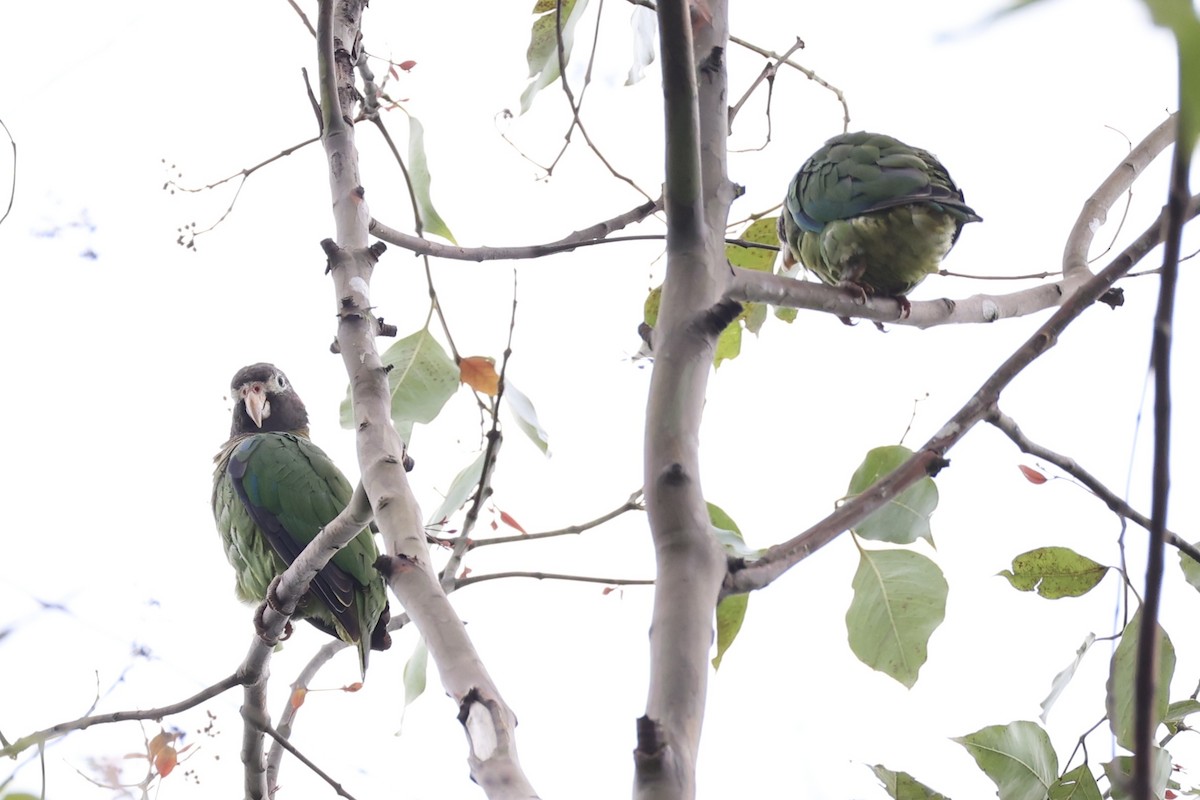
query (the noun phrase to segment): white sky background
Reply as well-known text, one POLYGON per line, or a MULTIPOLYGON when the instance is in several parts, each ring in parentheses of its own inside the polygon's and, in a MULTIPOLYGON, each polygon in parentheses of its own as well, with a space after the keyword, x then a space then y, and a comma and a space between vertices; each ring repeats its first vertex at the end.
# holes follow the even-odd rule
MULTIPOLYGON (((185 185, 207 184, 314 134, 315 126, 298 70, 314 63, 312 42, 285 2, 133 3, 8 4, 0 45, 0 114, 19 144, 17 207, 0 229, 0 256, 11 278, 0 323, 8 347, 0 424, 9 462, 0 605, 0 729, 9 739, 85 712, 100 686, 102 711, 164 705, 230 674, 251 642, 250 609, 237 604, 209 511, 212 455, 228 434, 228 378, 244 363, 269 359, 285 369, 308 403, 315 438, 354 478, 353 438, 336 424, 346 376, 327 348, 334 334, 332 295, 317 242, 333 233, 323 154, 313 146, 253 176, 230 217, 191 252, 174 244, 178 225, 211 225, 229 201, 230 186, 200 197, 168 196, 161 158, 179 166, 185 185), (41 234, 86 218, 94 227, 41 234)), ((883 798, 865 764, 884 762, 958 798, 993 796, 994 788, 950 736, 1039 714, 1038 704, 1087 633, 1111 634, 1121 591, 1113 575, 1087 598, 1052 602, 1014 592, 995 573, 1032 547, 1059 543, 1115 565, 1117 520, 1070 482, 1030 486, 1015 468, 1028 460, 995 431, 981 426, 950 454, 933 531, 950 588, 948 614, 913 691, 857 663, 845 642, 844 616, 857 557, 850 539, 839 540, 754 597, 740 638, 711 682, 700 773, 701 797, 883 798)), ((854 128, 885 131, 938 154, 986 222, 968 227, 946 267, 965 273, 1005 276, 1058 269, 1065 234, 1091 191, 1176 102, 1173 46, 1133 0, 1059 2, 975 29, 993 3, 735 3, 733 33, 781 53, 797 34, 809 45, 796 58, 847 93, 854 128)), ((774 320, 711 380, 702 451, 706 495, 732 515, 755 547, 791 537, 827 512, 868 448, 898 441, 920 397, 909 444, 923 442, 1045 317, 933 330, 846 328, 830 317, 806 312, 791 327, 774 320)), ((649 370, 630 361, 646 289, 662 279, 659 244, 614 244, 518 265, 520 305, 509 376, 535 402, 555 454, 547 461, 509 425, 494 500, 532 532, 587 521, 618 505, 641 483, 641 421, 649 370)), ((550 182, 499 138, 494 120, 523 90, 529 4, 480 3, 470 9, 376 2, 364 17, 367 51, 418 64, 393 90, 425 124, 436 206, 463 245, 530 244, 556 238, 640 203, 577 140, 550 182)), ((629 792, 635 717, 644 710, 649 590, 634 588, 604 596, 596 585, 513 581, 472 586, 453 597, 501 690, 518 715, 520 758, 543 797, 620 797, 629 792)), ((1142 394, 1156 279, 1127 280, 1124 309, 1093 308, 1004 395, 1003 406, 1035 440, 1073 456, 1117 491, 1130 479, 1132 504, 1148 513, 1150 425, 1142 394)), ((406 631, 387 654, 375 654, 363 692, 312 694, 297 725, 296 744, 358 797, 476 798, 454 709, 434 683, 401 723, 400 673, 414 642, 406 631)), ((627 89, 629 8, 609 2, 584 120, 611 162, 653 194, 661 182, 661 93, 656 72, 627 89)), ((775 83, 772 147, 731 157, 731 177, 748 188, 733 218, 769 209, 803 159, 842 124, 832 95, 786 69, 775 83)), ((511 568, 648 578, 654 568, 644 517, 635 514, 576 539, 479 551, 467 561, 475 574, 511 568)), ((461 353, 500 356, 507 334, 513 264, 437 263, 436 283, 461 353)), ((1196 331, 1194 262, 1186 264, 1178 293, 1172 528, 1195 541, 1196 331)), ((197 736, 202 710, 172 720, 194 743, 197 786, 176 772, 162 786, 159 798, 238 796, 239 691, 210 703, 220 737, 197 736)), ((427 514, 479 445, 477 415, 464 391, 434 426, 415 433, 413 482, 427 514)), ((80 732, 47 751, 50 797, 105 796, 77 775, 89 757, 112 758, 144 749, 136 724, 80 732)), ((1108 648, 1098 644, 1048 720, 1061 762, 1102 712, 1108 648)), ((372 297, 403 333, 422 326, 428 302, 420 262, 392 247, 377 268, 372 297)), ((1183 584, 1170 552, 1164 620, 1180 656, 1171 698, 1188 695, 1200 677, 1196 592, 1183 584)), ((375 217, 405 230, 412 224, 401 176, 367 125, 358 132, 367 198, 375 217)), ((551 88, 505 130, 534 160, 549 162, 566 128, 565 101, 551 88)), ((1166 155, 1137 186, 1121 245, 1141 232, 1165 199, 1166 155)), ((324 637, 304 625, 272 663, 277 714, 288 682, 324 637)), ((914 299, 1008 291, 1022 285, 930 278, 914 299)), ((761 94, 739 116, 731 146, 757 148, 764 134, 761 94)), ((302 765, 285 761, 284 796, 326 796, 302 765)), ((738 97, 763 62, 731 49, 731 93, 738 97)), ((317 683, 332 688, 356 679, 354 658, 342 654, 317 683)), ((1200 782, 1200 745, 1183 737, 1171 750, 1200 782)), ((1145 534, 1131 527, 1131 566, 1140 591, 1145 534)), ((1094 765, 1111 757, 1104 734, 1089 739, 1094 765)), ((36 764, 9 787, 37 792, 36 764)), ((406 120, 393 112, 390 131, 403 144, 406 120)))

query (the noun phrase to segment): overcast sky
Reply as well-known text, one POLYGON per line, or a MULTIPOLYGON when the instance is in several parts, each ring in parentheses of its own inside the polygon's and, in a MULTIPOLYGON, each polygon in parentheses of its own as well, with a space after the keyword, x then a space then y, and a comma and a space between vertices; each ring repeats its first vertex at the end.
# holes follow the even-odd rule
MULTIPOLYGON (((189 250, 176 244, 180 226, 211 227, 233 199, 233 183, 201 195, 169 194, 165 181, 201 187, 316 134, 299 69, 314 66, 312 41, 286 2, 67 2, 49 8, 11 2, 0 38, 0 115, 18 144, 16 207, 0 228, 0 258, 10 279, 0 327, 8 347, 0 428, 8 459, 6 541, 0 565, 0 730, 9 739, 84 713, 99 691, 102 711, 166 704, 229 675, 251 644, 251 609, 240 605, 210 517, 211 458, 228 434, 228 380, 240 365, 268 359, 286 370, 311 411, 314 437, 354 479, 353 437, 336 423, 346 377, 330 354, 335 309, 318 242, 333 233, 323 153, 310 146, 252 177, 228 217, 189 250)), ((1027 484, 1016 465, 1031 462, 994 430, 979 428, 951 452, 932 529, 951 597, 919 682, 911 691, 854 660, 843 623, 857 551, 842 538, 754 597, 740 638, 711 682, 700 773, 701 797, 883 798, 865 764, 903 768, 950 797, 988 797, 995 790, 951 736, 1038 715, 1051 681, 1089 632, 1113 634, 1123 595, 1114 575, 1086 598, 1053 602, 1015 592, 994 575, 1022 551, 1055 543, 1117 565, 1119 522, 1070 481, 1027 484)), ((1066 233, 1092 190, 1176 104, 1173 47, 1134 0, 1061 0, 985 25, 997 3, 851 1, 821 4, 735 3, 733 34, 779 53, 803 37, 797 60, 846 93, 854 129, 882 130, 939 155, 984 221, 965 230, 946 268, 971 275, 1008 276, 1058 270, 1066 233)), ((736 519, 752 546, 766 546, 796 534, 829 511, 868 448, 927 439, 1047 316, 935 330, 847 328, 830 316, 805 312, 790 326, 774 320, 711 380, 702 443, 705 495, 736 519)), ((534 402, 552 443, 548 460, 509 425, 493 500, 531 532, 588 521, 621 504, 641 483, 641 421, 650 367, 632 359, 645 291, 662 280, 661 244, 606 245, 531 263, 435 264, 435 280, 460 352, 500 357, 508 332, 514 266, 519 305, 510 377, 534 402)), ((548 242, 642 202, 577 141, 549 180, 531 161, 550 163, 567 127, 562 96, 548 89, 526 116, 506 121, 524 86, 528 4, 484 3, 472 7, 374 3, 363 21, 366 51, 417 65, 389 88, 425 125, 436 206, 464 246, 548 242)), ((521 762, 544 797, 616 797, 629 791, 635 719, 644 708, 650 591, 512 580, 471 586, 453 599, 517 717, 521 762)), ((1129 279, 1123 309, 1093 308, 1009 390, 1001 405, 1038 442, 1068 454, 1148 513, 1150 406, 1143 390, 1157 280, 1129 279)), ((357 797, 472 798, 461 731, 436 681, 401 721, 400 673, 415 643, 411 630, 375 657, 363 692, 311 695, 295 733, 298 745, 357 797)), ((842 124, 832 93, 786 69, 775 82, 769 148, 761 91, 740 114, 731 141, 730 177, 747 188, 731 218, 770 209, 801 162, 842 124)), ((663 178, 658 74, 624 88, 632 50, 629 6, 607 2, 584 120, 611 163, 654 195, 663 178)), ((467 559, 474 574, 515 568, 639 579, 654 574, 645 518, 634 513, 596 531, 547 544, 486 548, 467 559)), ((1172 529, 1196 541, 1196 325, 1194 261, 1179 285, 1172 529)), ((158 798, 237 796, 240 692, 209 703, 217 736, 204 736, 205 708, 168 721, 186 731, 196 780, 174 773, 158 798)), ((464 391, 436 424, 415 432, 413 485, 427 513, 480 445, 478 414, 464 391)), ((114 760, 145 748, 136 724, 78 733, 47 751, 48 797, 88 797, 89 758, 114 760)), ((1048 720, 1063 765, 1077 737, 1101 718, 1109 648, 1097 644, 1048 720)), ((372 297, 404 334, 424 325, 428 296, 420 261, 391 247, 376 272, 372 297)), ((1189 695, 1200 678, 1196 591, 1182 583, 1170 552, 1164 621, 1180 656, 1171 698, 1189 695)), ((366 125, 358 132, 368 204, 379 220, 408 231, 412 223, 402 176, 366 125)), ((1165 199, 1166 156, 1137 184, 1125 228, 1101 230, 1095 255, 1117 234, 1119 247, 1143 231, 1165 199)), ((274 713, 322 636, 305 625, 272 661, 274 713)), ((1031 285, 931 278, 912 294, 916 300, 1006 291, 1031 285)), ((731 97, 738 97, 764 62, 731 46, 731 97)), ((285 763, 284 796, 324 796, 303 766, 285 763)), ((317 682, 331 688, 356 680, 354 657, 343 653, 317 682)), ((1200 745, 1182 736, 1171 751, 1200 783, 1200 745)), ((1129 565, 1140 592, 1145 534, 1129 529, 1129 565)), ((1094 766, 1112 756, 1104 733, 1088 739, 1094 766)), ((38 768, 30 766, 8 788, 38 791, 38 768)), ((589 44, 598 5, 593 1, 576 41, 589 44)), ((386 121, 403 144, 407 120, 396 111, 386 121)))

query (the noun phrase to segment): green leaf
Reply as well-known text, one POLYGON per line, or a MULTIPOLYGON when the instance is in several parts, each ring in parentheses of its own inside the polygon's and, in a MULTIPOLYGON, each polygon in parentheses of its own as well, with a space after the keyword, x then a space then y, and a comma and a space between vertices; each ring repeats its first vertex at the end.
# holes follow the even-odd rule
POLYGON ((1049 789, 1049 800, 1104 800, 1099 788, 1087 764, 1085 763, 1061 776, 1049 789))
POLYGON ((1096 640, 1095 633, 1089 633, 1078 650, 1072 663, 1054 677, 1050 693, 1041 703, 1042 713, 1039 718, 1045 723, 1050 709, 1074 676, 1085 654, 1096 640))
POLYGON ((726 244, 726 257, 734 266, 767 273, 771 272, 778 254, 779 241, 777 231, 777 217, 758 219, 747 227, 739 238, 744 241, 757 244, 770 245, 769 249, 765 248, 752 248, 736 244, 726 244))
MULTIPOLYGON (((460 373, 457 366, 426 328, 424 328, 396 342, 381 355, 383 363, 391 367, 388 378, 391 395, 391 416, 398 429, 405 422, 427 423, 433 420, 458 387, 460 373)), ((344 428, 354 428, 351 388, 340 406, 340 421, 344 428)))
POLYGON ((408 155, 409 165, 409 176, 419 215, 421 228, 424 232, 437 235, 457 245, 457 243, 449 228, 433 206, 430 190, 431 176, 424 147, 424 130, 419 120, 410 114, 409 149, 408 155))
MULTIPOLYGON (((725 653, 733 643, 743 623, 748 603, 748 594, 738 594, 726 597, 718 605, 716 610, 717 624, 717 652, 712 661, 714 669, 718 669, 725 653)), ((713 531, 723 548, 732 555, 745 557, 759 555, 760 551, 752 550, 745 545, 743 536, 737 525, 724 510, 712 503, 706 503, 713 531)))
POLYGON ((1012 571, 1004 570, 997 574, 1006 578, 1013 587, 1021 591, 1036 591, 1040 596, 1050 599, 1083 596, 1099 583, 1109 568, 1064 547, 1043 547, 1021 554, 1012 560, 1012 571))
MULTIPOLYGON (((557 24, 556 0, 537 0, 533 13, 537 16, 532 25, 530 41, 526 54, 531 82, 521 95, 521 115, 528 111, 536 94, 543 88, 558 79, 560 74, 556 28, 557 24)), ((573 40, 574 29, 587 4, 587 0, 562 0, 562 38, 564 50, 563 64, 569 63, 573 40)))
POLYGON ((774 309, 774 315, 779 319, 789 324, 795 321, 798 316, 798 309, 783 307, 778 307, 774 309))
POLYGON ((1179 57, 1180 112, 1180 142, 1190 149, 1194 148, 1200 131, 1200 19, 1192 0, 1143 0, 1156 24, 1172 31, 1176 39, 1179 57))
POLYGON ((846 615, 849 643, 853 652, 863 663, 890 676, 910 688, 915 684, 920 668, 926 660, 928 640, 944 618, 948 587, 940 569, 928 557, 906 550, 868 550, 860 548, 860 564, 852 582, 854 596, 846 615))
POLYGON ((405 689, 405 707, 409 705, 426 690, 427 678, 428 651, 424 638, 418 636, 413 652, 403 670, 403 681, 405 689))
POLYGON ((1000 800, 1045 800, 1049 789, 1057 777, 1057 757, 1044 730, 1033 721, 1016 721, 1006 726, 1000 725, 986 727, 974 733, 953 740, 963 745, 975 760, 980 768, 998 787, 1000 800))
POLYGON ((736 358, 740 353, 742 334, 741 320, 744 312, 736 318, 722 331, 717 340, 714 355, 714 364, 717 368, 725 360, 736 358))
POLYGON ((461 470, 454 479, 441 504, 427 519, 427 526, 432 527, 444 525, 469 499, 480 480, 486 453, 482 451, 471 464, 461 470))
POLYGON ((746 330, 756 335, 759 333, 768 316, 768 308, 766 304, 758 303, 745 303, 745 309, 742 316, 744 320, 746 330))
MULTIPOLYGON (((1134 750, 1134 703, 1138 642, 1143 609, 1139 608, 1125 628, 1110 664, 1110 673, 1106 686, 1106 708, 1111 728, 1120 746, 1130 750, 1134 750)), ((1156 626, 1160 639, 1159 673, 1157 677, 1156 698, 1152 724, 1156 727, 1166 718, 1169 700, 1168 692, 1176 661, 1175 652, 1169 637, 1160 626, 1156 626)))
POLYGON ((644 320, 646 324, 652 327, 656 326, 661 302, 662 286, 660 285, 651 289, 644 303, 644 320))
POLYGON ((717 651, 712 660, 714 670, 719 669, 723 656, 732 644, 740 630, 746 614, 749 594, 742 593, 728 596, 719 602, 716 610, 717 626, 717 651))
POLYGON ((712 503, 706 503, 713 533, 718 542, 727 553, 733 556, 752 560, 761 556, 765 550, 752 548, 745 544, 743 535, 735 522, 718 506, 712 503))
POLYGON ((424 638, 418 635, 413 652, 403 669, 403 683, 405 691, 404 707, 402 711, 401 726, 408 706, 424 693, 427 683, 428 650, 424 638))
POLYGON ((550 456, 548 434, 541 426, 537 416, 535 408, 529 398, 515 387, 510 379, 506 377, 503 397, 518 426, 535 445, 548 457, 550 456))
MULTIPOLYGON (((1186 581, 1198 590, 1200 590, 1200 563, 1185 553, 1179 551, 1180 566, 1186 581)), ((1200 542, 1195 542, 1192 546, 1200 548, 1200 542)))
MULTIPOLYGON (((853 531, 862 538, 908 545, 919 538, 925 538, 932 544, 930 517, 938 502, 938 492, 933 479, 926 477, 911 486, 861 522, 853 531)), ((872 449, 852 477, 847 492, 847 499, 857 496, 912 456, 912 450, 896 445, 872 449)))
MULTIPOLYGON (((1134 760, 1133 756, 1119 756, 1113 760, 1102 765, 1110 783, 1112 800, 1134 800, 1130 787, 1134 760)), ((1158 800, 1163 800, 1172 769, 1172 760, 1169 752, 1161 748, 1153 747, 1153 769, 1151 779, 1152 795, 1158 800)))
POLYGON ((1165 722, 1181 722, 1189 715, 1200 712, 1200 701, 1190 698, 1184 700, 1175 702, 1170 704, 1164 719, 1165 722))
POLYGON ((948 800, 950 799, 916 780, 906 773, 892 771, 881 765, 871 766, 872 771, 882 783, 889 796, 895 800, 948 800))

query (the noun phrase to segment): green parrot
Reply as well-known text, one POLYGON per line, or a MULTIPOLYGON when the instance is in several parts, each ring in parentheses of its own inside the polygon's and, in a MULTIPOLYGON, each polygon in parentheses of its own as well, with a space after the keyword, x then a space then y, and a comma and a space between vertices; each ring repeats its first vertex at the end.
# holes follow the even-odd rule
MULTIPOLYGON (((236 571, 236 594, 242 601, 261 602, 267 598, 269 585, 293 561, 321 529, 341 512, 353 496, 350 484, 325 453, 309 440, 307 410, 282 371, 269 363, 257 363, 238 370, 232 381, 233 414, 230 438, 216 456, 212 500, 214 516, 228 559, 236 571)), ((364 528, 318 572, 293 617, 306 620, 319 629, 358 648, 361 672, 365 678, 369 651, 387 649, 391 644, 387 628, 390 616, 384 581, 374 564, 379 554, 370 530, 364 528)))
POLYGON ((966 223, 982 220, 970 207, 944 167, 933 155, 883 134, 856 132, 832 137, 806 161, 790 183, 777 228, 787 267, 798 262, 827 284, 853 288, 863 297, 871 293, 896 298, 906 315, 911 306, 905 296, 929 274, 936 272, 966 223))

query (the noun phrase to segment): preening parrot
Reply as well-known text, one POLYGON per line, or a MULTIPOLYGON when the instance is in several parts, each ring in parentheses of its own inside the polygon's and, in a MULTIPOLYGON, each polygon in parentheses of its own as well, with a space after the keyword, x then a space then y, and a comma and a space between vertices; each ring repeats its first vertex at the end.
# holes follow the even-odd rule
MULTIPOLYGON (((212 500, 214 516, 228 559, 236 571, 236 594, 243 601, 262 602, 273 579, 289 565, 322 528, 341 512, 353 496, 350 484, 324 452, 309 440, 307 411, 283 372, 269 363, 259 363, 239 369, 232 381, 233 416, 230 437, 216 456, 212 500)), ((391 645, 386 627, 391 616, 382 575, 373 566, 379 555, 370 529, 364 529, 317 574, 293 615, 356 647, 364 678, 370 649, 385 650, 391 645)))
POLYGON ((871 294, 897 298, 906 314, 910 306, 905 296, 929 274, 936 272, 966 223, 982 220, 965 200, 944 166, 930 153, 883 134, 856 132, 832 137, 804 163, 790 183, 778 223, 778 234, 788 267, 798 262, 828 284, 853 288, 863 296, 871 294))

